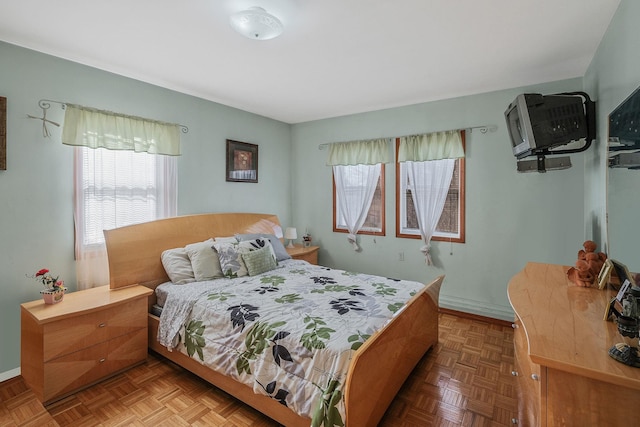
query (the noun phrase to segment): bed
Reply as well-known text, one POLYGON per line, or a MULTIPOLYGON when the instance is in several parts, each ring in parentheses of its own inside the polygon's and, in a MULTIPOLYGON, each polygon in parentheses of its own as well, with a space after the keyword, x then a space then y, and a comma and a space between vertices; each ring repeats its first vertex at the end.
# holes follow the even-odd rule
MULTIPOLYGON (((396 304, 390 319, 383 322, 381 328, 358 342, 354 350, 350 350, 344 376, 340 378, 340 392, 331 396, 323 394, 330 406, 335 404, 336 395, 340 400, 340 414, 336 417, 314 418, 314 425, 343 424, 351 427, 376 426, 401 386, 422 356, 438 341, 438 299, 443 275, 425 286, 420 285, 410 295, 406 303, 396 304)), ((169 249, 182 247, 214 237, 225 237, 240 234, 278 234, 281 230, 277 216, 268 214, 246 213, 219 213, 181 216, 105 231, 110 273, 110 288, 115 289, 135 285, 144 285, 155 290, 166 286, 169 278, 161 260, 161 254, 169 249)), ((282 394, 276 396, 278 389, 260 382, 266 393, 257 393, 253 387, 240 380, 238 375, 226 375, 205 365, 201 360, 199 347, 191 345, 188 352, 185 338, 182 351, 171 349, 172 345, 158 341, 158 330, 163 331, 159 316, 151 313, 157 302, 155 292, 149 301, 149 348, 206 380, 285 426, 310 426, 313 418, 305 411, 302 415, 283 403, 282 394)), ((286 270, 293 270, 295 275, 306 272, 313 278, 343 275, 347 281, 337 287, 348 287, 352 295, 359 296, 359 287, 351 273, 328 269, 296 260, 283 262, 276 271, 278 275, 286 270)), ((210 305, 216 291, 206 290, 199 302, 193 302, 194 309, 189 311, 189 316, 195 316, 196 307, 210 305)), ((386 286, 390 279, 362 275, 363 283, 375 281, 375 286, 386 286)), ((290 352, 278 347, 278 351, 272 348, 273 357, 286 359, 290 352)), ((283 332, 273 331, 269 337, 272 343, 285 336, 283 332)), ((344 313, 350 308, 333 304, 334 311, 344 313)), ((222 278, 210 285, 225 286, 222 278)), ((205 286, 205 282, 194 282, 188 286, 205 286)), ((235 279, 236 283, 245 282, 243 277, 235 279)), ((239 372, 245 368, 236 364, 235 368, 239 372)), ((247 323, 256 319, 249 317, 247 323)))

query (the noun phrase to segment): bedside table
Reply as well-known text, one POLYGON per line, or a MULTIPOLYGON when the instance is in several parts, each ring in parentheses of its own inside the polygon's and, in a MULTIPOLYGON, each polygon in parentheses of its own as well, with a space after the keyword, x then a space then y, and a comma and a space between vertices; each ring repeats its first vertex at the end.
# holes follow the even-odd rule
POLYGON ((143 286, 134 286, 118 290, 110 290, 109 285, 66 294, 62 302, 52 305, 45 305, 42 299, 21 304, 21 375, 37 397, 45 405, 144 361, 147 357, 148 331, 148 296, 152 294, 152 290, 143 286))
POLYGON ((296 245, 292 248, 286 247, 288 254, 294 259, 304 260, 312 264, 317 265, 318 263, 318 254, 319 246, 314 246, 304 247, 300 245, 296 245))

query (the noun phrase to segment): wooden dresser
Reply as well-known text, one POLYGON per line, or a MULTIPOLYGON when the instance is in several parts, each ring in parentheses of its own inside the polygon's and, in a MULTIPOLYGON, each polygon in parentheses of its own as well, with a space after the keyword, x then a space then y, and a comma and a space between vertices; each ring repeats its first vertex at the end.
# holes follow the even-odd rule
POLYGON ((613 426, 634 425, 639 421, 640 387, 640 369, 627 366, 612 359, 607 352, 613 344, 623 341, 614 322, 602 320, 606 306, 615 293, 611 290, 578 287, 567 280, 566 272, 569 267, 548 264, 528 263, 524 269, 512 278, 508 287, 508 297, 516 315, 514 324, 515 368, 513 374, 517 376, 518 410, 518 424, 524 426, 613 426))
POLYGON ((21 374, 27 384, 41 401, 47 404, 143 361, 147 358, 148 296, 152 293, 151 289, 141 286, 135 286, 118 290, 110 290, 108 286, 95 288, 66 294, 62 302, 46 306, 42 300, 21 304, 21 374))
POLYGON ((317 265, 318 263, 318 254, 319 246, 311 246, 307 247, 296 245, 292 248, 287 247, 286 249, 290 256, 294 259, 304 260, 312 264, 317 265))

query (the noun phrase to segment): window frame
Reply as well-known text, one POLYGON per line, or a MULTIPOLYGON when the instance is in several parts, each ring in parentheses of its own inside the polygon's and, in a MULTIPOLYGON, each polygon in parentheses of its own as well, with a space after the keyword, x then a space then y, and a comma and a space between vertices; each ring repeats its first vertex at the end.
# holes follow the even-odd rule
MULTIPOLYGON (((364 227, 357 232, 358 235, 363 235, 386 236, 386 217, 385 213, 386 209, 385 192, 385 164, 381 162, 381 170, 379 179, 381 194, 380 200, 381 222, 380 232, 370 227, 364 227)), ((335 179, 332 167, 333 206, 333 231, 341 233, 349 233, 347 228, 338 227, 338 222, 336 188, 335 179)))
MULTIPOLYGON (((459 230, 458 237, 455 237, 436 231, 432 237, 431 241, 442 241, 456 243, 465 243, 466 239, 465 233, 466 213, 466 160, 464 157, 457 159, 459 171, 459 179, 460 183, 458 192, 459 194, 459 222, 458 226, 459 230)), ((422 239, 418 229, 417 234, 403 232, 401 212, 403 211, 401 204, 403 200, 407 201, 402 196, 401 174, 400 170, 401 166, 397 159, 400 141, 400 138, 396 138, 396 150, 395 148, 396 158, 396 238, 422 239)), ((466 131, 461 131, 462 146, 466 153, 466 131)))

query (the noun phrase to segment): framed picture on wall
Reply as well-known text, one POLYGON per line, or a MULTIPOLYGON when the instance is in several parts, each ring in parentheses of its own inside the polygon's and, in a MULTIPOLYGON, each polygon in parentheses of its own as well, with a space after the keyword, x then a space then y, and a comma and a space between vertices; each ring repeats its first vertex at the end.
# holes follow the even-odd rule
POLYGON ((226 171, 226 181, 233 182, 245 182, 258 183, 258 145, 231 140, 227 140, 226 171))

